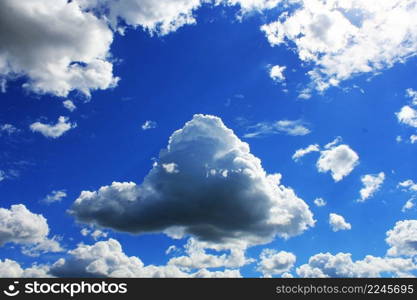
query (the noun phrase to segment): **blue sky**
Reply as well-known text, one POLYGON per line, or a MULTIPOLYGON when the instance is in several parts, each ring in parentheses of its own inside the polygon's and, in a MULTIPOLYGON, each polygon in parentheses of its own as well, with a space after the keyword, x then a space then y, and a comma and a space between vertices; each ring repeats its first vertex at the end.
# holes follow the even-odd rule
POLYGON ((5 16, 0 35, 6 42, 0 45, 0 81, 2 85, 0 119, 0 186, 2 201, 0 228, 0 277, 33 276, 234 277, 318 277, 417 276, 415 238, 417 223, 414 203, 417 192, 416 160, 417 96, 415 80, 417 37, 412 31, 417 2, 412 0, 400 5, 394 0, 364 4, 359 1, 303 1, 245 0, 210 2, 180 0, 159 2, 130 0, 123 4, 110 0, 98 4, 91 0, 57 1, 54 7, 48 0, 12 2, 7 0, 0 4, 0 11, 11 10, 12 20, 5 16), (314 144, 316 150, 294 159, 295 152, 314 144), (272 174, 282 174, 278 184, 269 182, 272 174), (313 201, 321 197, 327 203, 320 207, 313 201), (274 66, 279 66, 278 77, 270 73, 274 66), (292 221, 282 226, 284 215, 292 221), (205 167, 208 173, 203 176, 199 172, 205 167))

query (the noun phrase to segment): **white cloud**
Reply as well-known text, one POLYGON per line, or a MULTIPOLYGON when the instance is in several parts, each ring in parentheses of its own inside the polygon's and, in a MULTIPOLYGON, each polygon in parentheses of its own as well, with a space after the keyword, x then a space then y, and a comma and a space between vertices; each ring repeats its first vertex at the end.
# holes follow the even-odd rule
POLYGON ((222 267, 231 268, 238 268, 242 266, 252 262, 253 260, 245 257, 244 250, 237 248, 229 250, 230 254, 215 255, 206 253, 204 243, 200 243, 191 237, 187 242, 185 246, 186 256, 180 256, 172 258, 169 260, 167 265, 172 265, 180 268, 181 269, 197 269, 218 268, 222 267))
POLYGON ((147 120, 141 127, 144 131, 146 130, 153 129, 157 127, 157 123, 155 121, 147 120))
POLYGON ((282 274, 290 271, 294 265, 296 261, 296 256, 292 253, 284 251, 278 252, 272 249, 263 249, 260 255, 260 261, 257 267, 257 270, 262 273, 264 277, 271 277, 274 275, 282 274))
POLYGON ((249 132, 244 135, 245 138, 252 138, 261 137, 274 134, 285 134, 293 136, 301 136, 308 135, 311 131, 305 125, 301 120, 280 120, 275 122, 262 122, 255 125, 249 127, 249 132))
POLYGON ((306 88, 302 89, 299 93, 298 96, 299 99, 307 100, 311 98, 312 96, 312 89, 310 88, 306 88))
POLYGON ((363 184, 363 188, 360 190, 360 194, 361 198, 357 200, 359 201, 357 202, 363 202, 374 195, 374 193, 378 191, 383 183, 385 179, 385 175, 383 171, 378 174, 368 174, 361 177, 361 180, 363 184))
POLYGON ((335 255, 328 253, 320 253, 310 257, 308 264, 302 265, 296 269, 296 273, 301 277, 305 278, 328 277, 332 278, 343 277, 355 277, 359 278, 364 277, 376 277, 387 276, 383 273, 389 273, 393 276, 398 277, 403 277, 407 275, 412 271, 417 269, 417 267, 411 259, 395 258, 384 258, 368 255, 362 260, 352 261, 351 254, 349 253, 339 253, 335 255))
POLYGON ((165 163, 167 164, 162 164, 162 168, 168 173, 177 173, 179 172, 178 167, 178 165, 174 163, 165 163))
POLYGON ((7 124, 0 124, 0 135, 1 137, 2 133, 5 133, 10 136, 11 135, 16 133, 19 132, 19 128, 18 130, 14 125, 5 123, 7 124))
POLYGON ((23 269, 18 262, 8 259, 6 259, 3 261, 0 260, 0 278, 40 278, 51 277, 48 273, 48 267, 40 265, 34 265, 31 267, 23 269))
POLYGON ((124 21, 128 25, 134 27, 141 27, 152 34, 165 35, 175 31, 182 26, 196 23, 193 13, 206 1, 202 0, 162 0, 158 1, 150 0, 126 0, 122 1, 106 0, 102 1, 94 0, 76 0, 84 8, 100 8, 104 7, 103 11, 108 11, 107 16, 113 27, 117 27, 120 19, 124 21))
POLYGON ((393 229, 389 230, 386 234, 387 236, 386 241, 391 248, 387 252, 388 255, 393 256, 399 256, 403 255, 408 256, 413 256, 417 255, 417 220, 403 220, 396 223, 393 229))
POLYGON ((412 100, 412 104, 415 105, 417 105, 417 91, 412 89, 413 88, 410 88, 406 89, 406 96, 412 100))
POLYGON ((100 239, 101 238, 107 238, 108 234, 108 233, 98 229, 92 230, 87 229, 89 228, 84 228, 79 232, 84 236, 90 236, 96 241, 100 239))
POLYGON ((352 172, 354 168, 358 165, 359 157, 356 152, 351 149, 348 145, 344 144, 336 146, 332 146, 327 150, 321 151, 321 155, 316 164, 317 168, 319 172, 326 172, 330 171, 333 179, 337 182, 341 180, 352 172))
POLYGON ((329 216, 329 222, 331 229, 335 232, 342 230, 350 230, 351 228, 351 224, 345 221, 344 217, 340 215, 334 213, 330 213, 329 216))
POLYGON ((296 150, 296 151, 292 157, 293 160, 296 161, 297 161, 304 156, 310 153, 315 152, 319 152, 320 150, 319 146, 316 144, 312 145, 310 145, 306 148, 296 150))
POLYGON ((399 183, 398 186, 401 187, 408 189, 408 190, 413 192, 417 192, 417 183, 414 183, 414 181, 410 179, 404 181, 399 183))
POLYGON ((43 202, 50 204, 50 203, 59 202, 64 198, 67 196, 66 191, 64 190, 54 190, 43 199, 43 202))
POLYGON ((30 129, 34 132, 38 132, 45 136, 45 137, 52 138, 57 138, 63 135, 63 134, 71 129, 75 128, 78 124, 69 122, 69 118, 68 117, 60 116, 58 119, 57 123, 52 125, 50 124, 45 124, 40 122, 36 122, 30 125, 30 129))
POLYGON ((244 247, 248 245, 267 242, 277 235, 286 238, 300 234, 309 227, 314 225, 313 215, 304 201, 297 197, 293 190, 280 184, 281 174, 268 175, 262 167, 260 160, 250 153, 249 145, 243 142, 215 116, 196 115, 183 128, 174 132, 170 138, 167 148, 160 152, 159 160, 145 178, 142 184, 113 182, 111 186, 103 186, 97 191, 83 191, 73 205, 69 212, 79 221, 126 232, 139 233, 161 231, 176 238, 191 234, 200 240, 218 244, 238 244, 244 247), (167 163, 175 163, 181 172, 175 173, 167 173, 162 165, 167 163), (234 216, 230 219, 230 210, 234 216))
POLYGON ((113 74, 113 67, 111 62, 109 49, 113 39, 113 33, 108 27, 105 21, 96 17, 91 13, 82 11, 76 1, 69 2, 65 0, 18 0, 20 1, 6 0, 0 2, 0 8, 2 24, 0 32, 0 38, 2 42, 0 46, 0 74, 10 79, 20 75, 29 78, 22 86, 37 93, 48 93, 63 97, 67 96, 70 91, 77 90, 89 96, 91 90, 106 89, 115 86, 118 80, 113 74))
POLYGON ((396 139, 397 144, 398 143, 402 142, 402 137, 401 136, 397 136, 396 139))
POLYGON ((413 199, 410 199, 406 202, 402 208, 402 210, 400 211, 405 212, 411 209, 415 206, 415 203, 412 201, 415 199, 411 198, 413 199))
POLYGON ((281 82, 285 81, 285 77, 284 72, 286 70, 286 66, 282 66, 276 65, 270 68, 269 74, 271 78, 272 79, 277 82, 281 82))
POLYGON ((317 198, 314 200, 314 204, 319 207, 322 207, 326 205, 328 203, 322 198, 317 198))
POLYGON ((45 218, 41 215, 30 212, 22 203, 18 205, 12 205, 10 209, 0 208, 0 247, 8 243, 12 243, 19 244, 24 246, 23 253, 35 256, 41 252, 58 252, 62 250, 56 238, 48 239, 49 227, 45 218))
POLYGON ((0 170, 0 182, 6 179, 7 178, 6 173, 2 170, 0 170))
POLYGON ((411 107, 407 105, 401 108, 400 112, 396 113, 397 118, 399 122, 409 126, 417 128, 417 111, 411 107))
POLYGON ((77 108, 75 104, 74 105, 73 101, 69 100, 65 100, 64 102, 63 100, 63 106, 68 110, 71 112, 72 112, 77 108))
POLYGON ((133 256, 128 256, 124 253, 120 244, 117 240, 109 239, 110 240, 97 242, 93 245, 87 245, 81 244, 75 249, 68 252, 69 256, 67 259, 61 258, 51 266, 50 273, 55 276, 62 277, 134 277, 139 278, 143 277, 147 278, 196 277, 241 277, 238 270, 228 270, 212 272, 205 269, 201 269, 194 273, 183 271, 175 265, 164 265, 160 266, 150 265, 144 265, 140 258, 133 256))
POLYGON ((415 16, 417 12, 417 1, 386 0, 382 2, 375 0, 368 1, 356 0, 349 1, 341 0, 328 1, 324 0, 297 0, 292 2, 294 6, 280 15, 277 21, 267 24, 262 27, 271 45, 287 44, 291 48, 295 47, 299 57, 302 61, 312 63, 313 67, 309 74, 317 89, 321 91, 331 86, 335 86, 357 74, 369 73, 373 74, 390 67, 399 62, 404 62, 410 57, 415 55, 417 50, 417 34, 414 29, 417 25, 417 20, 415 16))
POLYGON ((230 5, 238 5, 241 7, 242 13, 245 13, 258 10, 259 11, 264 10, 271 9, 275 7, 281 2, 283 2, 283 0, 216 0, 217 3, 222 2, 226 3, 230 5))
POLYGON ((410 139, 411 144, 413 144, 417 142, 417 135, 412 135, 411 134, 410 139))

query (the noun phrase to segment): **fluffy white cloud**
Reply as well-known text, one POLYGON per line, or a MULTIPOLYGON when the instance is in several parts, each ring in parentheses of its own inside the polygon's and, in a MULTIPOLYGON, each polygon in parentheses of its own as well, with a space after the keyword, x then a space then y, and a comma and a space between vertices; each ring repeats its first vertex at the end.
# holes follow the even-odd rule
POLYGON ((74 105, 73 101, 69 100, 65 100, 64 102, 63 100, 63 106, 68 110, 71 112, 72 112, 77 108, 75 104, 74 105))
POLYGON ((245 138, 252 138, 265 136, 275 134, 285 134, 293 136, 303 136, 309 134, 311 131, 305 125, 301 120, 281 120, 274 122, 263 122, 249 127, 249 132, 244 135, 245 138))
POLYGON ((71 129, 75 128, 78 124, 69 122, 69 118, 68 117, 60 116, 56 124, 45 124, 40 122, 36 122, 30 125, 30 129, 34 132, 38 132, 42 134, 44 136, 48 138, 58 138, 71 129))
POLYGON ((269 74, 271 78, 272 79, 277 82, 283 82, 285 79, 284 71, 286 70, 286 67, 284 66, 275 65, 270 69, 269 74))
POLYGON ((32 265, 34 266, 24 269, 22 268, 18 262, 8 259, 6 259, 3 261, 0 260, 0 278, 40 278, 51 277, 48 273, 48 267, 44 266, 32 265))
POLYGON ((411 144, 413 144, 417 142, 417 135, 411 135, 409 139, 410 139, 411 144))
POLYGON ((293 160, 296 161, 297 161, 304 156, 310 153, 315 152, 319 152, 320 150, 319 146, 316 144, 312 145, 309 145, 308 147, 301 149, 296 150, 296 151, 292 157, 293 160))
POLYGON ((272 277, 273 275, 282 274, 287 272, 291 270, 294 265, 296 261, 296 256, 292 253, 284 251, 278 252, 272 249, 264 249, 261 253, 260 257, 260 261, 258 265, 257 270, 262 273, 264 277, 272 277))
POLYGON ((205 247, 204 243, 200 243, 194 239, 190 238, 185 246, 186 256, 181 256, 175 257, 170 259, 167 265, 172 265, 176 266, 180 268, 191 269, 197 269, 218 268, 222 267, 231 268, 238 268, 242 266, 252 262, 253 260, 245 258, 244 250, 237 248, 231 249, 229 250, 230 254, 220 254, 222 255, 207 254, 204 248, 205 247))
POLYGON ((316 164, 317 168, 319 172, 326 172, 330 171, 333 178, 335 182, 342 180, 345 176, 349 175, 358 164, 359 158, 356 152, 352 150, 347 144, 337 145, 332 143, 325 146, 326 150, 321 151, 321 155, 316 164))
POLYGON ((330 213, 329 216, 329 223, 333 231, 336 232, 340 230, 350 230, 351 228, 351 224, 345 221, 344 217, 340 215, 334 213, 330 213))
POLYGON ((190 234, 201 240, 219 244, 239 244, 243 247, 252 244, 268 242, 277 235, 286 238, 300 234, 309 227, 314 225, 313 215, 304 201, 297 197, 293 190, 280 184, 281 174, 269 175, 263 170, 260 160, 250 153, 249 145, 241 141, 233 132, 224 125, 220 118, 206 115, 197 115, 182 128, 174 132, 170 138, 167 148, 160 152, 159 160, 145 178, 142 184, 113 182, 111 186, 103 186, 97 191, 83 191, 73 204, 70 212, 78 221, 126 232, 137 233, 162 231, 177 239, 190 234), (180 172, 168 173, 162 166, 167 163, 176 163, 180 172), (233 218, 230 218, 230 211, 233 211, 233 218))
POLYGON ((180 277, 241 277, 238 270, 230 270, 226 269, 223 271, 212 272, 205 269, 201 269, 194 273, 185 272, 173 264, 160 266, 150 265, 145 266, 139 258, 134 256, 128 256, 124 253, 120 244, 117 240, 109 239, 110 240, 97 242, 93 245, 87 245, 81 244, 75 249, 68 252, 69 257, 65 259, 61 258, 51 266, 50 271, 51 274, 58 277, 134 277, 138 278, 143 277, 149 278, 180 277))
POLYGON ((18 205, 12 205, 10 209, 0 208, 0 246, 10 243, 20 244, 24 246, 23 251, 25 254, 36 255, 41 252, 58 252, 63 250, 55 238, 49 239, 47 237, 49 233, 49 227, 45 218, 41 215, 30 212, 22 203, 18 205))
POLYGON ((308 264, 302 265, 296 269, 296 273, 301 277, 305 278, 328 277, 334 278, 339 277, 381 277, 383 273, 389 273, 395 277, 404 277, 411 271, 416 270, 417 268, 412 259, 376 257, 368 255, 362 260, 352 261, 351 254, 349 253, 339 253, 335 255, 328 253, 320 253, 310 257, 308 264))
POLYGON ((316 166, 319 172, 331 172, 332 178, 337 182, 341 180, 346 176, 350 174, 353 170, 359 163, 359 158, 358 154, 347 145, 343 144, 339 145, 342 140, 339 136, 336 139, 329 143, 325 145, 323 150, 320 149, 319 145, 315 144, 309 146, 303 149, 298 149, 291 158, 295 161, 297 161, 304 156, 310 153, 315 152, 320 152, 320 156, 316 163, 316 166))
POLYGON ((54 190, 43 199, 43 202, 50 204, 50 203, 59 202, 64 198, 67 196, 66 191, 64 190, 54 190))
POLYGON ((399 122, 409 126, 417 128, 417 111, 413 108, 407 105, 406 105, 401 108, 401 109, 396 115, 399 122))
POLYGON ((73 90, 77 90, 89 96, 91 90, 104 89, 115 86, 118 80, 113 74, 109 51, 113 38, 113 34, 104 20, 99 19, 91 13, 82 11, 76 1, 58 0, 22 0, 18 1, 10 0, 5 0, 0 2, 0 17, 1 21, 0 38, 2 42, 0 46, 0 74, 6 78, 13 78, 17 76, 24 76, 28 78, 27 82, 22 86, 32 91, 39 93, 49 93, 63 97, 73 90))
POLYGON ((314 200, 314 204, 319 207, 322 207, 326 205, 328 203, 322 198, 317 198, 314 200))
POLYGON ((356 74, 369 73, 376 73, 408 58, 416 54, 417 48, 417 34, 414 29, 417 25, 417 1, 387 0, 383 1, 373 0, 368 1, 356 0, 349 1, 341 0, 296 0, 291 2, 296 6, 278 16, 278 20, 262 27, 271 45, 277 45, 288 43, 291 48, 294 44, 300 60, 313 63, 313 68, 309 73, 317 89, 321 91, 331 86, 337 86, 339 82, 350 78, 356 74))
POLYGON ((146 130, 153 129, 157 127, 157 123, 155 121, 147 120, 141 127, 144 131, 146 130))
POLYGON ((359 201, 357 202, 363 202, 374 195, 374 193, 378 191, 383 183, 385 179, 385 175, 383 171, 378 174, 368 174, 361 177, 361 180, 363 184, 363 188, 360 190, 360 194, 361 198, 357 200, 359 201))
POLYGON ((388 250, 387 254, 393 256, 401 256, 399 255, 413 256, 417 255, 417 220, 403 220, 396 223, 393 229, 389 230, 386 234, 387 235, 386 242, 392 247, 388 250))

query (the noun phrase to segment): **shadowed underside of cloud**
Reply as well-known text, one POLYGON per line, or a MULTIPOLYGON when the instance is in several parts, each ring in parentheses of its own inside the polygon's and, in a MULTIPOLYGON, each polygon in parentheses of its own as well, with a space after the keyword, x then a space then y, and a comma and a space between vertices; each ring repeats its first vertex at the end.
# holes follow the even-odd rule
POLYGON ((242 277, 238 269, 225 269, 222 271, 210 271, 204 268, 192 273, 187 269, 182 269, 175 265, 171 264, 159 266, 151 265, 144 265, 140 258, 135 256, 127 256, 123 251, 122 247, 118 241, 113 239, 105 241, 101 241, 91 245, 80 244, 77 248, 68 252, 69 255, 66 259, 62 258, 49 267, 50 275, 60 277, 108 277, 165 278, 179 277, 183 278, 188 277, 242 277))
POLYGON ((281 174, 268 175, 261 166, 261 161, 250 153, 248 144, 241 141, 233 132, 224 125, 220 118, 206 115, 197 115, 182 128, 174 132, 170 138, 167 148, 160 152, 159 160, 153 167, 140 186, 132 182, 119 183, 114 181, 110 186, 103 186, 97 191, 83 191, 68 212, 80 222, 94 224, 120 231, 133 233, 164 232, 173 237, 180 238, 189 234, 196 236, 199 240, 219 244, 238 243, 244 246, 271 241, 276 235, 286 238, 300 234, 309 227, 314 225, 313 215, 304 201, 297 197, 293 190, 280 184, 281 174), (164 165, 175 164, 175 172, 170 172, 164 165))
POLYGON ((21 77, 25 78, 24 88, 36 93, 43 94, 47 93, 65 98, 71 91, 78 91, 89 97, 94 90, 104 90, 117 86, 119 78, 113 75, 113 59, 110 49, 116 31, 123 34, 125 27, 146 29, 150 34, 166 35, 185 25, 197 23, 194 15, 195 11, 207 2, 210 6, 221 5, 239 5, 241 13, 272 8, 282 0, 158 0, 75 0, 71 1, 63 0, 1 0, 0 6, 0 90, 6 91, 8 81, 21 77))

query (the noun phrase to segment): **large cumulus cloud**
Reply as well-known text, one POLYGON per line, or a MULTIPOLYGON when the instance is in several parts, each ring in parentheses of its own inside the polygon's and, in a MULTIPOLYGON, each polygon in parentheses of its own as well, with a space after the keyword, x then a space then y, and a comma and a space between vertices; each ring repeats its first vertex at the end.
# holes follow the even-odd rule
POLYGON ((50 267, 49 271, 51 275, 59 277, 131 277, 139 278, 141 277, 150 278, 166 278, 179 277, 183 278, 188 277, 241 277, 239 270, 224 269, 223 271, 210 271, 205 268, 199 270, 193 273, 188 272, 172 264, 158 266, 152 265, 144 265, 140 258, 133 256, 127 256, 123 251, 122 247, 118 241, 113 239, 105 241, 101 241, 91 245, 80 244, 77 248, 70 251, 68 258, 61 258, 50 267))
POLYGON ((181 237, 188 234, 196 236, 199 240, 214 243, 238 242, 245 245, 267 242, 277 235, 286 238, 299 234, 314 224, 313 216, 306 203, 295 195, 293 190, 280 184, 281 174, 268 175, 262 167, 260 160, 250 153, 249 145, 241 141, 233 132, 225 126, 220 118, 206 115, 195 115, 183 128, 173 133, 166 148, 160 152, 159 160, 140 185, 130 182, 121 183, 115 182, 108 186, 103 186, 97 191, 83 191, 73 204, 69 212, 80 222, 94 224, 120 231, 134 233, 157 232, 165 231, 172 236, 181 237), (177 172, 167 172, 163 165, 175 163, 177 172))
POLYGON ((25 76, 27 80, 23 87, 38 93, 49 93, 60 96, 66 96, 71 90, 78 90, 89 96, 91 90, 106 89, 116 85, 118 79, 113 76, 113 66, 110 60, 110 46, 113 40, 113 34, 104 20, 98 18, 91 13, 82 11, 77 3, 64 0, 18 0, 20 1, 6 0, 0 2, 0 70, 0 77, 11 79, 17 76, 25 76))
POLYGON ((21 204, 17 205, 12 205, 10 209, 0 208, 0 247, 8 243, 23 245, 23 253, 30 255, 35 256, 42 252, 58 252, 63 251, 56 238, 48 239, 49 227, 45 218, 41 215, 33 213, 27 209, 25 205, 21 204))

